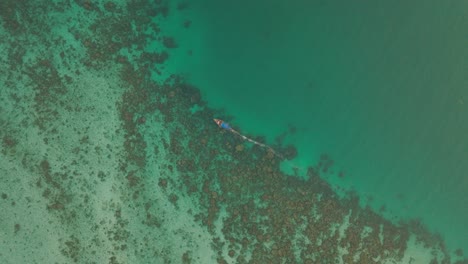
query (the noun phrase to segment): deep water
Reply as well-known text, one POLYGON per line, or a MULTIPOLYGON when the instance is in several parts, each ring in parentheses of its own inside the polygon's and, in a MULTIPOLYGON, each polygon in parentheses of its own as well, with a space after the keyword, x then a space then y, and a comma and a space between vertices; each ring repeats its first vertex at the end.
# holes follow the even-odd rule
MULTIPOLYGON (((451 248, 461 247, 468 252, 468 213, 466 209, 468 184, 468 124, 466 120, 468 113, 468 59, 466 3, 462 2, 393 1, 388 3, 360 1, 356 2, 330 1, 223 1, 205 0, 190 4, 193 32, 181 34, 181 38, 187 38, 184 49, 193 49, 193 53, 182 66, 190 81, 197 85, 211 106, 224 108, 236 119, 228 120, 243 132, 264 135, 272 145, 278 136, 286 134, 285 141, 294 144, 300 152, 294 163, 303 167, 316 162, 324 152, 334 160, 334 166, 325 177, 339 190, 355 190, 361 197, 362 204, 371 206, 393 220, 419 219, 433 231, 441 234, 451 248)), ((291 172, 291 164, 284 164, 285 171, 291 172)))

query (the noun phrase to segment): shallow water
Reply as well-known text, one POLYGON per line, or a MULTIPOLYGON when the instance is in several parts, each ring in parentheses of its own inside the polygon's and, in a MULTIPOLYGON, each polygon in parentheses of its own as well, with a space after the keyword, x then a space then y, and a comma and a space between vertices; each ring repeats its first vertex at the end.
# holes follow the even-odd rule
POLYGON ((384 6, 299 2, 287 5, 279 1, 234 2, 222 3, 208 0, 185 4, 147 1, 94 3, 85 1, 24 2, 6 1, 1 3, 0 58, 0 140, 0 207, 5 217, 0 218, 0 263, 276 263, 430 263, 461 263, 467 249, 464 203, 466 146, 466 95, 466 45, 462 45, 464 24, 462 3, 409 6, 403 3, 384 6), (241 132, 268 144, 288 157, 298 154, 292 161, 282 161, 264 149, 248 144, 229 132, 220 130, 211 119, 221 117, 241 132))

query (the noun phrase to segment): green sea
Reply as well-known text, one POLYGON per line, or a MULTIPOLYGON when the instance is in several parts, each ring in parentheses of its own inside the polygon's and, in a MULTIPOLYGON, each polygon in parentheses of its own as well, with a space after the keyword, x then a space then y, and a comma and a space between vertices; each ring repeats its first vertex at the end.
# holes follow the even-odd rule
POLYGON ((0 6, 0 263, 400 263, 467 263, 468 241, 468 135, 468 3, 464 1, 265 1, 166 0, 90 1, 86 0, 18 1, 5 0, 0 6), (213 122, 214 117, 228 122, 234 131, 222 129, 213 122))

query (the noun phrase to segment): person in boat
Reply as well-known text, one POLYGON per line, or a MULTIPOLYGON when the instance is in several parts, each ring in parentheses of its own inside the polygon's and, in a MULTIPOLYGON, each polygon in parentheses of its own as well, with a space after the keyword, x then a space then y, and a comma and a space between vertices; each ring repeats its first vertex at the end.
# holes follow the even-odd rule
POLYGON ((227 130, 232 130, 232 127, 227 123, 219 119, 214 119, 214 122, 220 127, 227 130))

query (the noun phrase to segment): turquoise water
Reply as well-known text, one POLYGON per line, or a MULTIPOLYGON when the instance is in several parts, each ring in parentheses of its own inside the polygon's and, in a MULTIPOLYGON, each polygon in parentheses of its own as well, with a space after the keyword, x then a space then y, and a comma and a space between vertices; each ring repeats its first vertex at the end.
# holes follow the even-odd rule
POLYGON ((227 109, 235 118, 231 122, 246 132, 265 135, 269 142, 292 126, 296 133, 287 135, 286 141, 294 144, 300 151, 295 163, 305 166, 316 161, 323 152, 329 154, 336 163, 327 180, 339 187, 356 190, 363 198, 365 204, 369 204, 377 210, 385 206, 384 214, 393 220, 419 218, 433 230, 446 238, 449 246, 468 248, 468 232, 465 225, 468 221, 467 198, 468 182, 468 125, 466 118, 468 111, 468 82, 467 75, 468 63, 466 3, 416 2, 399 1, 390 3, 302 1, 292 3, 281 1, 245 1, 223 2, 206 0, 191 4, 191 17, 196 36, 180 36, 196 38, 193 55, 185 67, 189 79, 200 88, 210 105, 227 109), (335 177, 342 171, 346 177, 335 177))
POLYGON ((385 5, 374 3, 251 1, 224 2, 209 0, 189 2, 149 1, 143 0, 106 2, 58 1, 3 1, 0 5, 0 197, 0 263, 394 263, 465 263, 468 250, 466 227, 467 154, 467 84, 466 6, 463 2, 407 4, 403 1, 385 5), (266 148, 255 146, 216 126, 212 118, 222 118, 242 133, 269 145, 292 160, 281 159, 266 148))

